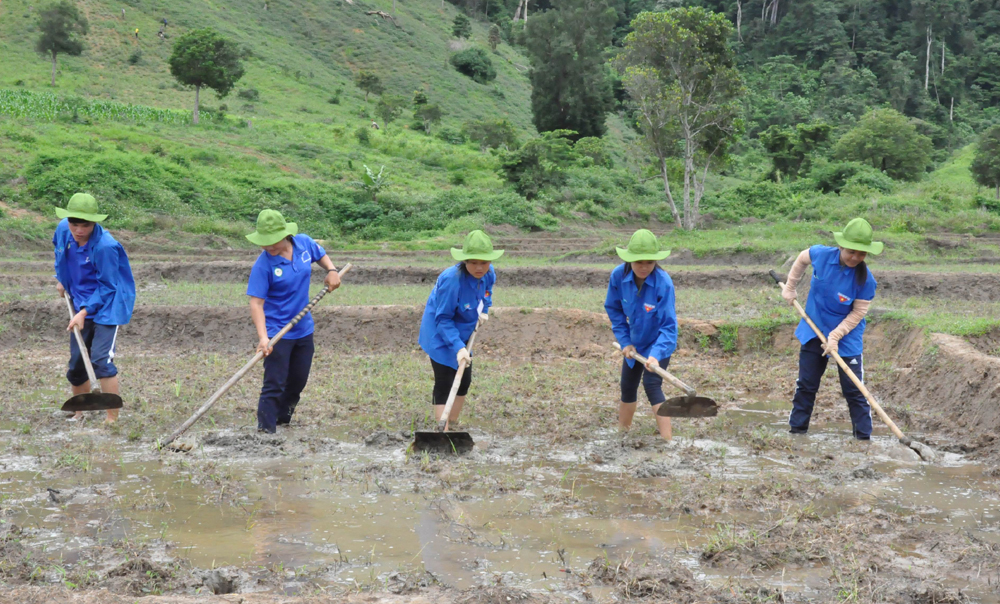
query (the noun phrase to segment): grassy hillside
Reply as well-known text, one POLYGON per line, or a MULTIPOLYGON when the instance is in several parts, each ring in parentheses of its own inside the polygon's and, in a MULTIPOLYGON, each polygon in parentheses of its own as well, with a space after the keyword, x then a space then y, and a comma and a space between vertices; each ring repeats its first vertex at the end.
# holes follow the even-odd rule
MULTIPOLYGON (((36 15, 25 0, 3 0, 0 9, 0 187, 0 244, 29 240, 44 247, 54 224, 52 209, 80 189, 95 193, 111 214, 108 226, 163 237, 212 235, 239 246, 260 208, 279 208, 307 232, 342 245, 391 241, 403 246, 440 247, 454 242, 460 233, 484 225, 495 231, 554 229, 564 225, 609 233, 605 253, 621 242, 608 225, 634 224, 670 231, 670 216, 660 182, 621 116, 609 115, 609 132, 603 143, 611 164, 599 165, 584 156, 567 168, 565 182, 527 201, 498 176, 499 158, 453 136, 467 119, 506 117, 517 126, 522 142, 532 137, 528 82, 520 67, 528 62, 505 43, 493 57, 499 73, 496 83, 480 86, 446 64, 453 50, 469 44, 485 46, 485 29, 476 23, 472 41, 450 40, 454 7, 436 0, 398 0, 395 9, 400 28, 364 11, 392 9, 392 2, 293 0, 248 3, 232 0, 208 2, 128 0, 123 21, 120 3, 80 0, 92 28, 82 57, 61 57, 56 88, 49 87, 49 63, 33 53, 36 15), (191 27, 206 25, 219 29, 248 49, 247 74, 233 95, 221 102, 206 92, 201 99, 211 108, 197 127, 189 123, 193 92, 176 87, 165 64, 174 38, 191 27), (375 100, 366 103, 352 76, 363 67, 381 74, 389 93, 409 98, 418 88, 447 112, 433 136, 410 128, 410 112, 379 132, 368 128, 375 100), (383 165, 391 184, 375 198, 359 185, 366 164, 377 172, 383 165), (166 42, 155 36, 163 16, 169 20, 166 42), (139 27, 139 42, 130 33, 139 27)), ((1000 204, 992 204, 973 183, 968 168, 975 149, 967 146, 917 183, 855 184, 825 195, 805 180, 782 184, 763 180, 771 165, 753 140, 745 140, 724 175, 711 178, 704 203, 705 229, 670 234, 669 245, 699 253, 790 252, 815 242, 817 236, 859 214, 868 217, 902 259, 929 260, 1000 252, 991 242, 945 246, 925 242, 928 234, 1000 232, 1000 204)), ((679 165, 674 175, 675 195, 680 196, 679 165)))
MULTIPOLYGON (((528 81, 515 65, 526 66, 528 61, 506 45, 501 45, 494 61, 499 76, 492 85, 483 86, 458 73, 447 63, 452 49, 472 45, 486 46, 486 30, 476 22, 472 40, 458 42, 450 38, 455 7, 439 0, 401 0, 395 3, 397 26, 365 11, 393 11, 393 0, 271 0, 265 12, 263 0, 122 0, 83 0, 77 3, 91 25, 82 57, 61 57, 55 92, 165 108, 191 108, 194 93, 176 85, 166 64, 174 39, 189 29, 211 26, 251 51, 247 72, 237 89, 255 88, 260 98, 250 102, 233 95, 225 101, 230 112, 248 117, 282 118, 305 122, 363 123, 358 113, 364 106, 364 95, 353 84, 354 75, 363 68, 379 74, 389 92, 409 99, 415 90, 422 90, 446 111, 446 121, 456 122, 486 116, 506 117, 523 129, 531 128, 528 81), (157 37, 162 18, 167 18, 166 41, 157 37), (340 105, 326 102, 342 89, 340 105)), ((34 0, 4 0, 0 5, 0 87, 12 87, 19 81, 27 90, 49 90, 50 63, 34 53, 38 2, 34 0)), ((212 95, 202 97, 211 105, 219 105, 212 95)))

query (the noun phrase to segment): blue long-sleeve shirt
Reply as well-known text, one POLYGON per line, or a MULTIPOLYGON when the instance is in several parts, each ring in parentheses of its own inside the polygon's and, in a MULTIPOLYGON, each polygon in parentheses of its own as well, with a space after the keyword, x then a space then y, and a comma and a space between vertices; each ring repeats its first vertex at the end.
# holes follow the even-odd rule
POLYGON ((422 319, 419 337, 419 346, 436 362, 457 369, 457 354, 467 343, 477 324, 479 312, 487 313, 492 304, 493 287, 496 281, 496 274, 493 267, 480 279, 476 279, 456 265, 447 269, 440 274, 428 299, 422 319))
POLYGON ((102 325, 123 325, 129 323, 133 312, 136 295, 135 283, 125 249, 100 224, 96 224, 88 242, 80 247, 73 238, 69 228, 68 219, 64 219, 57 226, 53 238, 56 278, 70 295, 77 311, 87 308, 87 319, 102 325))
MULTIPOLYGON (((646 279, 640 292, 635 282, 634 273, 630 270, 626 273, 626 263, 615 268, 611 274, 605 304, 605 308, 618 343, 623 348, 632 344, 640 355, 662 360, 671 356, 676 349, 677 339, 677 323, 674 288, 671 278, 662 268, 656 268, 646 279)), ((629 366, 634 367, 634 359, 628 359, 629 366)))

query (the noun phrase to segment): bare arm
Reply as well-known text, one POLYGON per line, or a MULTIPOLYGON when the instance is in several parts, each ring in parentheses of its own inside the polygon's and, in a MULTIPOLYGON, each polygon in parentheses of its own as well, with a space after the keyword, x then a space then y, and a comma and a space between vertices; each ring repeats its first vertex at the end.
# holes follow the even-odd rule
POLYGON ((332 262, 328 255, 325 255, 317 261, 320 266, 328 271, 324 282, 329 292, 332 291, 340 286, 340 278, 335 266, 332 262))

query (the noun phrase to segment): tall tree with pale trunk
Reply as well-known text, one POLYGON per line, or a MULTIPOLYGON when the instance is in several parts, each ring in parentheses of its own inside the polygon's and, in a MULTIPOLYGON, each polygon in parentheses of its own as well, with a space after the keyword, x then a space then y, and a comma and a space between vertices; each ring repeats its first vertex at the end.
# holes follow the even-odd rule
POLYGON ((614 62, 623 74, 622 83, 634 103, 646 145, 656 158, 673 218, 679 228, 696 229, 700 215, 700 205, 709 169, 724 157, 731 143, 742 128, 739 99, 745 88, 735 65, 735 55, 729 44, 733 27, 725 16, 696 7, 682 7, 656 13, 642 13, 632 21, 633 31, 624 39, 624 47, 614 62), (677 156, 683 162, 683 215, 678 210, 668 172, 668 160, 677 156))

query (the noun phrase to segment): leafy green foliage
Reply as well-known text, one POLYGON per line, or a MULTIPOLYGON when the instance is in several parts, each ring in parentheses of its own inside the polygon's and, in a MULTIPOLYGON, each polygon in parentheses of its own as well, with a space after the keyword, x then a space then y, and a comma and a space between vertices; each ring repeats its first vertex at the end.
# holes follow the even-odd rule
POLYGON ((480 48, 470 48, 452 55, 450 62, 456 70, 481 84, 485 84, 497 78, 497 73, 493 65, 492 61, 484 50, 480 48))
POLYGON ((379 171, 376 175, 367 165, 364 165, 365 173, 362 175, 361 182, 363 189, 371 195, 373 202, 377 202, 377 195, 383 190, 391 184, 387 177, 384 175, 385 166, 381 166, 379 171))
POLYGON ((472 33, 472 29, 471 22, 467 16, 463 13, 458 13, 454 19, 452 29, 452 36, 457 39, 468 39, 472 33))
POLYGON ((494 24, 489 29, 487 40, 492 52, 496 52, 497 48, 501 42, 501 31, 498 25, 494 24))
POLYGON ((383 121, 385 127, 388 129, 389 124, 397 119, 406 106, 406 102, 403 98, 393 95, 384 95, 380 97, 375 109, 375 114, 379 119, 383 121))
POLYGON ((612 107, 613 99, 611 81, 605 68, 606 60, 605 48, 610 45, 615 14, 602 0, 557 0, 551 9, 534 18, 524 36, 525 47, 532 66, 529 76, 532 84, 532 111, 536 128, 540 132, 563 129, 575 131, 577 137, 600 137, 606 132, 605 115, 612 107))
POLYGON ((513 186, 516 191, 528 199, 535 197, 543 188, 560 186, 566 182, 565 169, 579 158, 572 146, 572 138, 575 133, 565 130, 556 130, 543 133, 540 137, 530 140, 517 150, 502 152, 500 156, 500 173, 513 186))
POLYGON ((414 111, 414 118, 420 122, 426 134, 430 134, 432 126, 440 122, 443 116, 443 112, 439 105, 427 103, 418 106, 414 111))
POLYGON ((970 167, 972 173, 975 180, 979 185, 995 189, 997 199, 1000 200, 1000 126, 995 126, 983 134, 979 142, 975 157, 970 167))
POLYGON ((70 0, 62 0, 40 11, 38 25, 40 35, 35 46, 36 52, 52 61, 51 86, 55 85, 57 54, 64 54, 72 56, 81 56, 83 49, 83 44, 79 37, 88 34, 89 25, 87 20, 70 0))
POLYGON ((198 124, 198 93, 202 87, 212 88, 220 99, 226 97, 245 72, 241 59, 241 52, 237 45, 227 39, 211 28, 204 28, 190 31, 179 37, 175 43, 169 60, 170 72, 181 84, 196 87, 196 101, 194 111, 194 123, 198 124))
POLYGON ((517 142, 516 131, 510 121, 506 119, 493 120, 489 119, 469 121, 463 124, 461 133, 464 138, 479 143, 480 150, 484 152, 489 149, 508 149, 516 146, 517 142))
POLYGON ((784 127, 775 125, 770 127, 760 135, 760 139, 771 158, 773 165, 771 177, 780 181, 782 177, 793 179, 799 176, 800 172, 807 172, 810 166, 811 154, 827 141, 832 130, 832 126, 824 122, 814 122, 807 124, 799 124, 792 128, 784 127))
POLYGON ((799 198, 791 193, 786 186, 769 181, 764 181, 739 185, 727 189, 718 195, 706 197, 705 212, 711 212, 715 218, 728 222, 737 223, 746 218, 764 219, 794 215, 802 208, 799 198))
POLYGON ((575 152, 582 157, 586 157, 593 161, 593 165, 608 168, 614 168, 614 162, 603 139, 596 137, 585 137, 576 141, 574 148, 575 152))
POLYGON ((929 165, 932 146, 931 140, 918 132, 913 124, 903 115, 892 109, 876 109, 865 115, 859 124, 838 140, 832 152, 835 158, 865 163, 897 180, 918 180, 929 165))
POLYGON ((694 229, 699 222, 700 204, 709 167, 722 158, 741 129, 739 97, 743 91, 742 81, 735 65, 735 55, 729 43, 733 25, 722 15, 698 8, 676 8, 660 13, 641 13, 632 23, 634 31, 626 36, 623 49, 616 62, 623 73, 623 86, 633 101, 647 148, 657 160, 673 219, 679 228, 694 229), (684 167, 683 188, 683 216, 679 213, 669 182, 667 159, 677 154, 679 148, 684 167))
POLYGON ((361 70, 357 75, 355 81, 356 86, 365 93, 365 102, 367 102, 370 94, 382 95, 385 89, 380 77, 373 72, 361 70))
POLYGON ((841 161, 816 163, 809 175, 815 184, 816 189, 824 193, 839 193, 851 184, 866 186, 884 193, 890 193, 894 187, 892 179, 882 172, 862 163, 850 161, 841 161))

